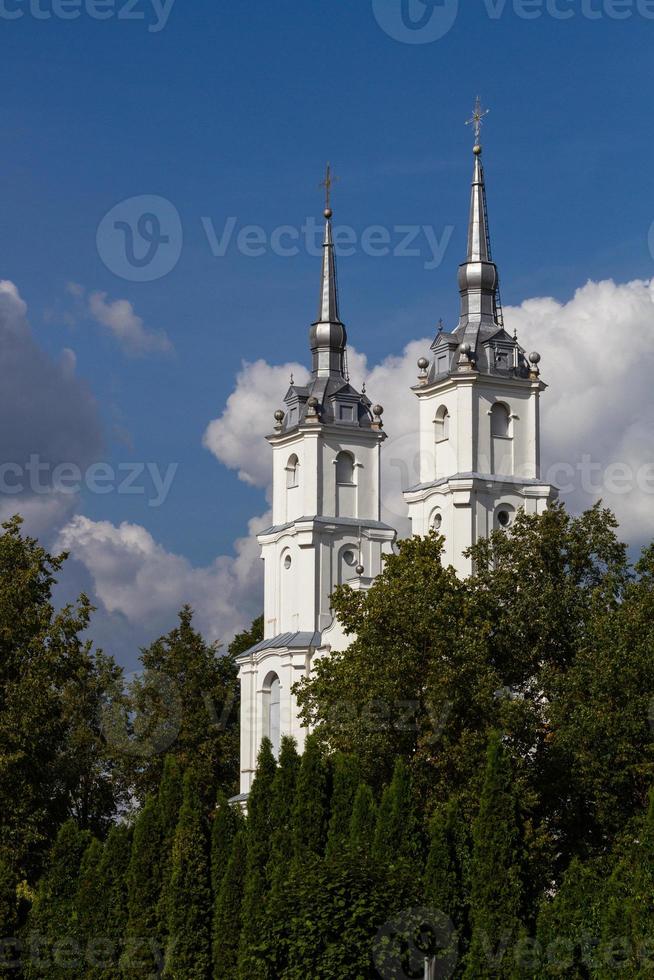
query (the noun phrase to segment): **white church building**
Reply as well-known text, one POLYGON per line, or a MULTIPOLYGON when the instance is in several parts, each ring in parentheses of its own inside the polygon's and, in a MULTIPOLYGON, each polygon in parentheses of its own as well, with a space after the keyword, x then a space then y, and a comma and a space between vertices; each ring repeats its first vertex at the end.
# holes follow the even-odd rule
MULTIPOLYGON (((331 209, 327 201, 318 315, 309 332, 312 363, 311 379, 305 387, 291 383, 268 440, 272 448, 273 484, 273 525, 259 535, 265 569, 264 639, 239 657, 241 693, 241 797, 249 794, 262 738, 269 737, 276 752, 285 733, 294 736, 302 752, 306 732, 299 722, 293 684, 310 674, 315 660, 349 644, 332 612, 330 597, 337 586, 346 583, 354 589, 368 589, 382 570, 383 555, 392 551, 397 531, 381 521, 380 459, 386 437, 382 423, 383 409, 350 385, 347 367, 347 333, 340 317, 331 209)), ((467 255, 457 274, 461 301, 459 324, 450 332, 440 330, 428 356, 418 360, 417 419, 420 449, 420 483, 404 491, 413 534, 426 535, 433 528, 445 537, 444 561, 464 576, 473 571, 464 551, 495 528, 509 527, 518 508, 540 515, 558 491, 540 480, 540 395, 546 388, 540 377, 538 353, 527 354, 504 328, 497 267, 492 260, 479 132, 481 114, 479 103, 474 118, 476 133, 467 255)))

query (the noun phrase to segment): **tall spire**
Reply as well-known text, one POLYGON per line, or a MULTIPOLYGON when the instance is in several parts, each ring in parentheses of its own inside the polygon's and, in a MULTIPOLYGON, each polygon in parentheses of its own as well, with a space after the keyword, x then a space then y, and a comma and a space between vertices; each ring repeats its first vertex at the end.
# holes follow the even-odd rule
POLYGON ((346 356, 345 352, 347 340, 346 330, 340 319, 338 297, 336 262, 331 221, 333 214, 331 206, 331 189, 335 179, 328 163, 325 179, 321 185, 325 188, 326 196, 324 213, 325 223, 318 317, 310 329, 310 343, 312 354, 312 370, 314 377, 335 377, 346 381, 346 356))
POLYGON ((472 118, 467 123, 474 125, 475 143, 473 148, 474 160, 466 261, 460 266, 458 278, 461 297, 461 312, 459 328, 473 335, 466 339, 475 341, 481 326, 500 327, 498 300, 498 271, 492 260, 488 222, 484 172, 481 158, 482 150, 480 139, 482 121, 489 110, 483 110, 478 97, 472 118))

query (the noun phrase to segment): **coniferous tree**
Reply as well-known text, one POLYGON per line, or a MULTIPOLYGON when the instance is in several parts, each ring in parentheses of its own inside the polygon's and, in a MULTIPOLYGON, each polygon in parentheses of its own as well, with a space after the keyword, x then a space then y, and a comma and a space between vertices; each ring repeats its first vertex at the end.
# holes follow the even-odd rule
POLYGON ((213 921, 213 980, 237 980, 240 938, 241 932, 243 896, 247 864, 247 832, 241 828, 233 841, 231 854, 217 896, 213 921))
POLYGON ((217 644, 208 644, 194 627, 192 609, 186 605, 179 613, 179 621, 175 628, 142 651, 143 674, 133 687, 132 697, 136 731, 142 731, 152 751, 140 758, 134 777, 136 792, 141 800, 154 793, 163 777, 162 747, 177 757, 184 771, 191 763, 200 777, 199 790, 208 794, 204 802, 209 807, 215 798, 215 785, 230 787, 236 784, 239 756, 237 667, 233 655, 219 651, 217 644))
POLYGON ((306 738, 305 747, 298 775, 292 817, 294 853, 296 858, 303 862, 312 857, 319 857, 324 853, 328 822, 328 771, 322 748, 316 736, 310 735, 306 738))
POLYGON ((332 781, 332 793, 330 807, 331 811, 329 823, 326 854, 328 858, 342 851, 348 842, 353 808, 360 780, 360 766, 356 757, 338 752, 332 759, 333 776, 332 781))
POLYGON ((96 943, 90 948, 88 957, 90 966, 89 977, 114 980, 119 971, 119 965, 123 951, 128 913, 127 904, 127 875, 130 861, 131 831, 126 825, 116 825, 111 830, 105 843, 98 869, 99 890, 101 898, 99 932, 96 943))
POLYGON ((232 851, 234 840, 237 834, 243 827, 244 822, 241 808, 229 804, 226 794, 221 790, 218 794, 217 803, 211 827, 211 870, 212 896, 215 903, 232 851))
POLYGON ((150 797, 138 816, 134 828, 129 867, 127 873, 127 920, 125 934, 125 949, 122 961, 124 974, 136 977, 151 977, 154 971, 162 965, 164 950, 164 940, 160 933, 157 908, 161 887, 161 862, 162 836, 157 798, 150 797))
POLYGON ((417 851, 417 841, 418 827, 413 806, 410 774, 404 761, 400 758, 396 763, 392 781, 383 793, 375 831, 374 850, 377 859, 384 860, 415 856, 417 851))
POLYGON ((467 947, 469 928, 467 912, 469 897, 467 877, 469 858, 469 844, 466 821, 454 799, 434 814, 430 820, 429 849, 425 868, 423 885, 425 902, 435 913, 441 913, 451 921, 456 933, 460 951, 467 947))
POLYGON ((602 920, 606 882, 606 861, 583 862, 575 857, 566 871, 556 895, 542 902, 537 921, 537 949, 543 976, 563 976, 578 980, 596 975, 595 969, 600 967, 600 951, 599 946, 602 930, 602 920))
POLYGON ((471 941, 466 963, 465 978, 510 977, 513 969, 513 953, 520 933, 523 898, 522 867, 523 860, 520 818, 513 788, 510 762, 499 734, 494 732, 489 742, 485 780, 478 815, 474 823, 471 874, 471 941))
POLYGON ((644 819, 637 823, 617 860, 606 886, 602 908, 600 967, 598 975, 607 979, 619 971, 635 977, 646 977, 651 969, 654 947, 654 790, 650 794, 648 810, 644 819))
POLYGON ((91 840, 90 832, 80 830, 74 821, 70 820, 62 825, 51 851, 46 871, 39 884, 37 895, 28 920, 27 931, 28 950, 24 970, 25 977, 29 980, 46 976, 51 980, 59 980, 80 974, 84 967, 84 952, 78 949, 75 938, 75 906, 81 862, 91 840))
POLYGON ((371 854, 377 820, 377 810, 372 790, 366 783, 361 783, 358 788, 354 800, 353 809, 349 827, 349 847, 356 852, 366 855, 371 854))
POLYGON ((270 740, 264 737, 258 756, 257 769, 248 800, 247 839, 247 868, 244 888, 238 970, 241 980, 254 980, 266 974, 262 964, 265 951, 262 942, 266 911, 267 883, 267 867, 270 854, 272 831, 271 809, 272 803, 272 790, 277 768, 270 740))
POLYGON ((168 901, 169 917, 165 975, 173 980, 207 980, 211 974, 211 893, 208 840, 196 774, 189 769, 184 776, 183 800, 175 835, 168 901))
POLYGON ((161 877, 160 892, 157 908, 158 928, 159 936, 163 942, 167 936, 169 912, 169 892, 172 867, 172 849, 183 796, 183 777, 180 763, 176 757, 169 755, 164 761, 163 775, 158 794, 158 815, 161 839, 160 873, 161 877))
POLYGON ((301 761, 294 738, 286 736, 282 739, 278 766, 272 783, 270 816, 271 824, 270 855, 266 870, 268 897, 263 932, 261 959, 265 961, 271 976, 283 976, 288 956, 289 921, 294 912, 292 905, 292 890, 289 885, 293 855, 293 844, 292 821, 297 782, 301 761))
POLYGON ((89 955, 94 956, 95 945, 103 927, 103 897, 100 869, 104 849, 102 843, 94 837, 86 848, 81 862, 73 910, 73 930, 79 949, 84 952, 84 958, 90 974, 93 965, 88 963, 89 955))

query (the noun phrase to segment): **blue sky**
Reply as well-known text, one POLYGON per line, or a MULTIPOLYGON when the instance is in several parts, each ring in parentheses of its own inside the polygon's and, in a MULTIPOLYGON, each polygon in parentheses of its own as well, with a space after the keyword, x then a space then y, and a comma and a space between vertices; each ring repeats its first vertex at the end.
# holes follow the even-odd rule
MULTIPOLYGON (((224 256, 213 256, 206 229, 210 221, 218 237, 231 217, 237 234, 246 225, 261 226, 267 239, 281 225, 301 226, 323 209, 319 182, 328 159, 340 177, 334 191, 335 222, 352 226, 359 239, 365 228, 379 224, 397 245, 396 226, 429 226, 439 241, 453 229, 438 267, 421 232, 418 257, 369 255, 359 247, 339 263, 342 311, 353 344, 374 363, 401 353, 409 341, 432 334, 441 315, 450 326, 457 311, 456 268, 463 255, 471 161, 471 132, 463 125, 478 92, 492 109, 483 132, 494 253, 502 275, 505 305, 544 295, 566 303, 586 281, 650 279, 654 266, 647 239, 654 215, 651 187, 651 71, 654 40, 654 4, 625 0, 557 0, 573 16, 563 21, 543 7, 464 0, 449 32, 431 43, 403 43, 379 24, 400 25, 400 0, 354 2, 176 0, 161 31, 150 0, 137 0, 128 21, 123 0, 107 4, 108 20, 93 19, 84 0, 74 21, 55 16, 50 0, 5 0, 0 6, 4 132, 0 160, 0 277, 17 285, 37 345, 55 360, 66 347, 75 353, 76 371, 97 402, 103 445, 96 458, 179 466, 165 505, 150 508, 143 496, 84 493, 79 509, 90 521, 130 522, 145 528, 164 549, 201 568, 231 551, 251 517, 266 510, 264 491, 243 482, 201 444, 205 429, 223 410, 243 361, 263 359, 271 365, 308 359, 306 336, 317 302, 318 260, 301 247, 297 256, 243 254, 233 239, 224 256), (103 217, 121 202, 144 194, 169 200, 181 218, 184 242, 173 270, 152 282, 129 281, 109 268, 95 238, 103 217), (172 351, 156 340, 136 357, 100 319, 117 300, 127 300, 149 336, 165 333, 172 351), (92 316, 89 297, 104 294, 92 316)), ((444 18, 456 5, 443 0, 433 15, 444 18)), ((411 0, 416 17, 425 10, 422 0, 411 0)))

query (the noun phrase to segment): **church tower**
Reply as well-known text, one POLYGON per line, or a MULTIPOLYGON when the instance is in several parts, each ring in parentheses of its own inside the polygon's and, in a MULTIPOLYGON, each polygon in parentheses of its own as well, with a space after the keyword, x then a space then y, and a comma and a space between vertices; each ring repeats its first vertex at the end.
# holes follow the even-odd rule
POLYGON ((420 358, 418 384, 413 389, 419 400, 420 484, 405 491, 414 534, 423 536, 433 528, 445 537, 444 561, 464 576, 472 572, 471 560, 462 553, 494 529, 510 526, 519 507, 539 515, 558 492, 541 481, 539 397, 546 388, 540 377, 538 353, 527 355, 516 339, 505 331, 500 299, 498 271, 491 253, 480 130, 483 113, 478 99, 473 120, 476 135, 466 261, 459 267, 458 282, 461 299, 459 323, 451 332, 441 329, 433 342, 431 359, 420 358))
POLYGON ((382 423, 383 409, 350 385, 347 367, 347 333, 340 316, 329 194, 331 179, 329 169, 318 315, 309 332, 312 363, 311 379, 305 387, 291 383, 284 399, 284 407, 275 413, 274 432, 268 437, 273 457, 273 525, 258 536, 265 567, 264 640, 239 657, 241 692, 241 793, 246 795, 250 790, 262 737, 269 736, 277 753, 282 735, 293 735, 302 751, 306 732, 299 723, 292 685, 311 672, 314 658, 349 645, 331 611, 330 597, 336 586, 346 583, 356 589, 367 589, 382 569, 382 555, 391 550, 396 531, 380 521, 380 455, 385 436, 382 423))

